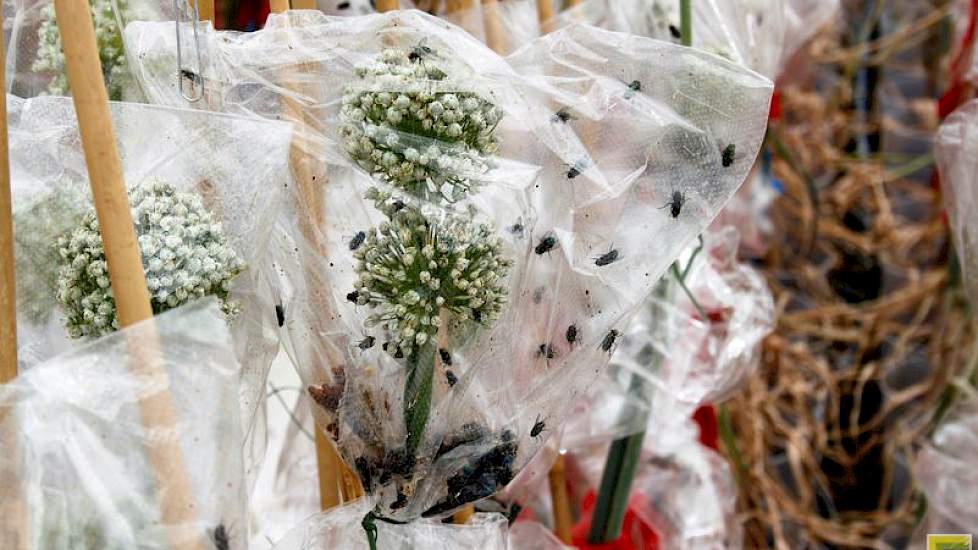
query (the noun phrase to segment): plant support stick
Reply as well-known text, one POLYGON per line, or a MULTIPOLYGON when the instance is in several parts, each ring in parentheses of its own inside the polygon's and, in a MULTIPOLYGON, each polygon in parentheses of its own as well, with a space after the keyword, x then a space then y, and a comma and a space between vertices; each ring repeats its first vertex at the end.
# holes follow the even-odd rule
MULTIPOLYGON (((88 0, 55 0, 56 16, 65 54, 67 72, 77 118, 119 321, 124 328, 151 318, 152 311, 123 176, 122 166, 116 144, 88 0)), ((179 440, 174 434, 176 419, 169 393, 168 375, 159 363, 159 345, 150 327, 144 327, 141 338, 134 338, 129 346, 134 376, 161 389, 140 398, 139 405, 142 422, 149 435, 147 457, 158 488, 162 523, 169 526, 192 525, 197 522, 195 506, 179 440)), ((172 549, 201 550, 205 548, 202 536, 178 536, 175 529, 170 531, 172 549)))

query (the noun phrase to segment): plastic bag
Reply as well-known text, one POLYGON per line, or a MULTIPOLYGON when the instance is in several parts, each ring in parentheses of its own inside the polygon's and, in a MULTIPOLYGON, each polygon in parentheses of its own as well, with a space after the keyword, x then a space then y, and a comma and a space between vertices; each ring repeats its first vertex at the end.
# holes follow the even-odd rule
MULTIPOLYGON (((60 36, 54 15, 54 4, 52 0, 12 0, 12 21, 10 39, 6 62, 7 80, 10 92, 23 97, 32 97, 40 95, 70 95, 60 36)), ((127 22, 136 19, 160 19, 161 7, 157 4, 135 0, 89 0, 100 60, 109 97, 113 100, 139 100, 142 96, 128 69, 128 64, 123 50, 122 29, 127 22)))
MULTIPOLYGON (((252 34, 207 34, 212 95, 200 106, 267 117, 303 120, 292 152, 306 153, 306 162, 292 162, 298 189, 281 223, 286 232, 275 263, 282 278, 287 348, 317 403, 318 419, 359 474, 368 493, 381 496, 381 513, 399 520, 444 514, 499 490, 528 462, 572 403, 601 372, 625 323, 684 245, 706 226, 744 178, 763 136, 772 85, 764 78, 707 54, 641 38, 575 26, 545 37, 504 60, 446 22, 413 11, 354 18, 330 18, 314 12, 292 12, 270 18, 264 30, 252 34), (408 327, 408 308, 424 302, 405 290, 405 308, 367 306, 376 290, 363 290, 365 264, 404 262, 404 254, 365 261, 367 251, 412 238, 398 229, 433 223, 467 244, 438 254, 474 254, 467 268, 488 257, 491 267, 479 268, 478 305, 455 309, 447 323, 433 315, 408 327), (438 112, 462 110, 475 140, 459 146, 448 119, 436 141, 420 132, 391 130, 390 108, 356 112, 350 102, 370 94, 370 105, 417 100, 427 86, 440 96, 438 112), (406 166, 427 175, 422 184, 404 177, 406 166), (473 121, 498 118, 498 110, 505 114, 489 132, 473 121), (433 172, 431 146, 440 152, 433 172), (431 387, 427 420, 422 408, 431 387), (408 372, 418 373, 406 391, 408 372)), ((167 25, 135 23, 126 28, 128 49, 145 90, 153 101, 182 104, 167 81, 145 67, 169 52, 167 25)), ((433 254, 419 246, 411 260, 433 254)), ((423 285, 438 285, 419 273, 423 285)))
MULTIPOLYGON (((279 346, 274 295, 266 277, 269 238, 289 179, 286 161, 292 128, 289 124, 137 104, 113 103, 111 107, 125 177, 133 195, 162 180, 192 201, 199 201, 212 218, 203 230, 223 233, 228 248, 213 249, 210 242, 204 262, 233 251, 241 271, 231 280, 230 298, 238 312, 229 318, 235 356, 243 366, 241 392, 242 415, 250 442, 255 428, 266 375, 279 346)), ((58 304, 63 263, 58 239, 69 231, 78 232, 91 203, 87 172, 71 99, 43 97, 23 101, 10 125, 10 150, 18 284, 18 354, 21 368, 29 368, 82 341, 70 341, 65 327, 67 310, 58 304)), ((187 233, 204 221, 193 211, 180 215, 180 204, 172 211, 177 228, 163 236, 156 253, 143 259, 154 301, 166 287, 166 276, 177 282, 194 268, 188 264, 196 258, 195 250, 180 253, 171 266, 163 256, 171 244, 167 239, 183 231, 186 243, 192 242, 187 233), (163 265, 154 265, 154 259, 163 259, 163 265)), ((150 198, 142 203, 147 212, 161 212, 162 200, 150 198)), ((140 241, 144 254, 149 249, 140 241)))
POLYGON ((16 539, 25 534, 30 547, 57 550, 145 548, 172 548, 171 543, 191 537, 222 538, 234 548, 242 547, 247 523, 241 424, 237 390, 240 371, 232 352, 233 345, 224 319, 213 299, 183 307, 97 340, 31 368, 0 389, 0 442, 6 456, 0 465, 5 486, 0 487, 0 500, 22 498, 28 523, 0 533, 0 547, 17 548, 16 539), (154 482, 155 471, 148 461, 161 438, 159 433, 148 433, 141 418, 141 406, 165 391, 172 400, 176 421, 169 437, 179 440, 194 505, 194 523, 167 524, 160 514, 160 496, 175 489, 167 477, 154 482), (151 356, 158 371, 144 368, 146 358, 151 356))
POLYGON ((941 177, 944 205, 949 215, 951 231, 962 273, 962 281, 973 305, 978 303, 978 220, 974 217, 978 210, 978 160, 974 153, 978 148, 978 99, 962 106, 944 121, 938 133, 935 149, 935 154, 941 177))
POLYGON ((974 400, 959 405, 936 431, 931 439, 917 454, 914 470, 917 483, 927 498, 927 513, 919 529, 924 533, 971 533, 978 537, 978 493, 974 489, 978 484, 978 474, 973 467, 974 458, 978 451, 978 405, 974 400))
MULTIPOLYGON (((394 550, 399 549, 436 548, 466 550, 473 548, 481 548, 487 550, 505 550, 509 549, 506 527, 506 519, 498 514, 474 514, 466 524, 448 524, 432 520, 420 520, 405 524, 396 524, 380 521, 376 522, 378 534, 377 547, 394 550)), ((274 550, 289 550, 368 549, 368 544, 361 521, 377 504, 371 500, 362 498, 314 516, 297 526, 274 546, 274 550)))

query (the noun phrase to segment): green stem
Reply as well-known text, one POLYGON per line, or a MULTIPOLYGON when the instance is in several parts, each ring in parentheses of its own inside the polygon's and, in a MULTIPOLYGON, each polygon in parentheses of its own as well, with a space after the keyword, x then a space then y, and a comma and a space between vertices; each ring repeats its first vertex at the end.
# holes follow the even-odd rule
MULTIPOLYGON (((589 544, 609 543, 620 538, 632 482, 639 463, 645 431, 614 440, 609 450, 599 489, 589 534, 589 544)), ((646 378, 639 374, 633 374, 629 386, 628 394, 633 400, 638 399, 648 402, 646 378)), ((668 298, 671 286, 665 276, 656 287, 656 304, 668 298)), ((667 329, 667 318, 664 311, 656 307, 657 326, 653 329, 655 334, 660 335, 667 329)), ((652 345, 648 346, 651 355, 650 366, 651 371, 658 370, 664 358, 652 345)), ((645 423, 648 413, 647 409, 642 412, 635 411, 630 405, 621 412, 621 418, 630 420, 637 414, 641 415, 641 424, 645 423)))
POLYGON ((421 441, 430 411, 435 361, 435 352, 434 347, 429 345, 412 352, 408 358, 407 366, 408 374, 404 389, 404 418, 407 435, 406 451, 409 455, 413 455, 421 441))
POLYGON ((681 36, 682 45, 689 47, 692 47, 692 25, 691 0, 680 0, 680 14, 681 36))

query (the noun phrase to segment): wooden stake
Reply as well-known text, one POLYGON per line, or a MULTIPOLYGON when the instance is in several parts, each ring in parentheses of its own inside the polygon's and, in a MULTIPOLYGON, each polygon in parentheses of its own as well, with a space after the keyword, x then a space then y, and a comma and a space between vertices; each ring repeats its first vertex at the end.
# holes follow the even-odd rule
POLYGON ((311 10, 316 9, 316 4, 315 0, 292 0, 292 9, 301 10, 311 10))
MULTIPOLYGON (((55 0, 56 17, 65 53, 66 67, 107 262, 118 317, 121 325, 126 327, 152 318, 152 311, 123 176, 122 166, 116 144, 88 0, 55 0)), ((129 348, 134 375, 150 380, 154 387, 163 388, 139 399, 141 419, 148 434, 147 458, 154 475, 161 509, 161 522, 168 526, 193 525, 196 521, 196 511, 179 440, 175 435, 176 417, 168 390, 168 375, 160 364, 159 343, 153 331, 144 328, 130 343, 129 348)), ((185 550, 201 550, 205 548, 202 535, 189 537, 171 529, 170 548, 185 550)))
POLYGON ((568 545, 572 543, 572 518, 566 482, 566 473, 565 458, 564 454, 559 454, 549 474, 549 482, 552 502, 554 526, 554 532, 561 541, 568 545))
POLYGON ((282 13, 286 11, 290 8, 289 0, 269 0, 270 13, 282 13))
POLYGON ((215 8, 215 0, 199 0, 199 19, 201 22, 206 21, 210 21, 214 22, 215 8))
POLYGON ((470 504, 466 506, 457 512, 453 516, 453 523, 458 524, 464 524, 468 522, 470 518, 474 515, 474 506, 470 504))
MULTIPOLYGON (((8 142, 6 98, 0 99, 0 386, 15 378, 17 374, 17 327, 16 322, 13 221, 12 216, 12 203, 8 151, 8 142)), ((5 75, 0 74, 0 89, 5 89, 5 75)), ((0 42, 0 60, 5 58, 4 46, 0 42)))
POLYGON ((506 53, 507 45, 499 15, 499 7, 498 0, 483 0, 482 4, 483 12, 483 21, 487 45, 498 54, 503 55, 506 53))
POLYGON ((543 32, 547 32, 546 29, 549 25, 550 20, 554 17, 553 0, 537 0, 538 18, 543 32))
POLYGON ((378 12, 386 12, 395 10, 399 9, 399 0, 376 0, 376 7, 378 12))

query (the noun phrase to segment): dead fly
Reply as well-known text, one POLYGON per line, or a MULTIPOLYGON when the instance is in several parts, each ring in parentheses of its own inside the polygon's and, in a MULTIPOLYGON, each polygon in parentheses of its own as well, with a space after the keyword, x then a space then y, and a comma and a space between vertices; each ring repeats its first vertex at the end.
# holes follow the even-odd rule
POLYGON ((285 314, 284 305, 280 304, 276 304, 275 308, 277 321, 279 327, 283 327, 285 320, 285 314))
POLYGON ((628 89, 624 95, 625 99, 631 99, 636 93, 641 91, 642 87, 641 81, 634 80, 627 84, 628 89))
POLYGON ((359 291, 353 290, 355 291, 350 292, 346 295, 346 299, 351 302, 355 304, 358 304, 358 302, 360 295, 359 291))
POLYGON ((573 115, 568 107, 563 107, 551 116, 551 121, 555 123, 566 123, 572 120, 576 120, 577 117, 573 115))
POLYGON ((438 348, 438 352, 443 365, 448 366, 453 366, 452 358, 450 354, 447 350, 443 348, 438 348))
POLYGON ((572 324, 567 329, 565 335, 566 341, 572 346, 577 341, 578 335, 578 328, 572 324))
POLYGON ((721 154, 722 166, 726 168, 731 166, 734 162, 736 153, 736 145, 731 143, 723 149, 721 154))
POLYGON ((610 353, 619 335, 619 331, 612 329, 604 338, 601 344, 601 349, 606 352, 610 353))
POLYGON ((349 242, 349 251, 356 251, 363 243, 366 237, 365 231, 358 231, 355 235, 349 242))
POLYGON ((541 344, 538 349, 538 355, 547 359, 552 359, 555 357, 555 353, 552 344, 541 344))
POLYGON ((595 259, 595 265, 600 267, 608 265, 617 261, 621 258, 620 251, 616 249, 611 248, 608 252, 596 258, 595 259))
POLYGON ((482 323, 483 317, 481 310, 476 309, 472 311, 472 315, 473 319, 476 323, 482 323))
POLYGON ((540 420, 539 414, 536 420, 530 431, 530 436, 535 438, 539 436, 545 429, 545 421, 540 420))
POLYGON ((566 176, 569 179, 573 179, 577 177, 589 168, 589 162, 585 159, 581 159, 572 165, 564 164, 568 169, 566 176))
POLYGON ((217 550, 230 550, 230 545, 229 536, 223 523, 220 524, 214 529, 213 536, 214 545, 217 550))
POLYGON ((366 350, 372 348, 375 344, 375 337, 368 335, 362 340, 357 344, 357 347, 362 350, 366 350))
POLYGON ((416 63, 433 54, 434 50, 424 44, 428 39, 424 38, 415 46, 414 46, 408 56, 409 60, 413 63, 416 63))
POLYGON ((663 209, 669 207, 671 217, 678 218, 681 212, 681 210, 686 201, 685 194, 678 191, 673 191, 671 200, 659 209, 663 209))
POLYGON ((669 31, 672 37, 676 40, 681 40, 682 36, 681 30, 673 24, 669 24, 669 31))
POLYGON ((535 253, 538 255, 542 255, 551 251, 556 247, 558 242, 555 236, 549 235, 541 239, 540 243, 535 247, 535 253))
POLYGON ((457 376, 450 370, 446 370, 445 373, 446 381, 449 387, 453 387, 458 381, 457 376))
POLYGON ((507 228, 509 232, 518 237, 523 237, 525 231, 525 227, 523 223, 521 218, 518 222, 507 228))

